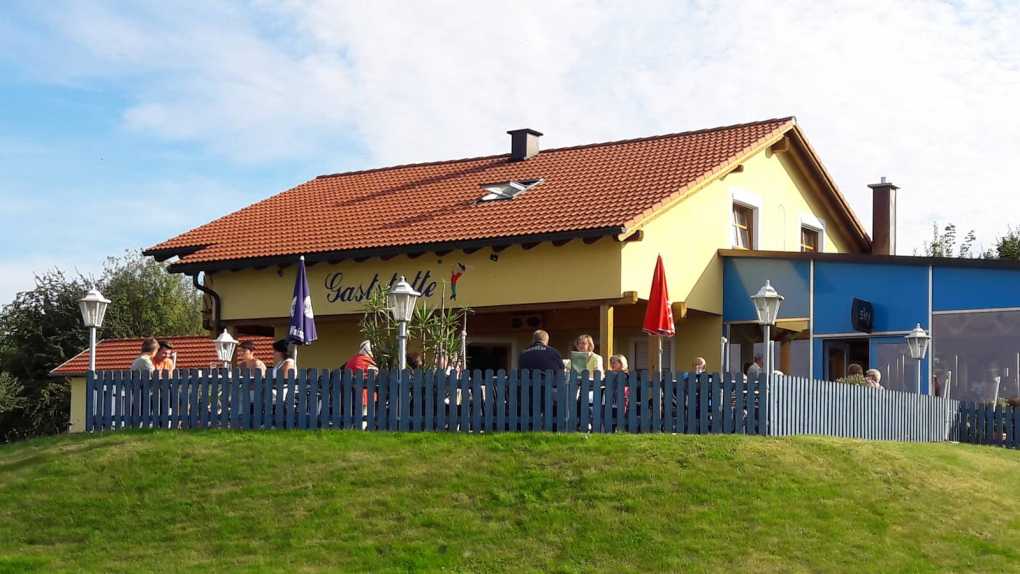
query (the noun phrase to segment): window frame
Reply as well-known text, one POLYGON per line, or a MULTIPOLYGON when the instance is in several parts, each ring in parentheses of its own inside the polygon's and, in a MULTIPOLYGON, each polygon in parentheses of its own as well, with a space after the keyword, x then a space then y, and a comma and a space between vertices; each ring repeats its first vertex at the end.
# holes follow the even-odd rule
POLYGON ((819 253, 824 252, 826 235, 825 230, 825 223, 814 215, 805 213, 800 216, 800 230, 801 234, 798 240, 799 250, 804 253, 802 235, 804 229, 817 233, 817 244, 815 253, 819 253))
POLYGON ((733 232, 732 240, 734 249, 754 250, 755 247, 754 236, 755 227, 754 222, 754 208, 735 202, 732 205, 732 223, 731 225, 733 232), (747 237, 747 245, 742 245, 741 238, 745 233, 747 237))
POLYGON ((761 231, 760 216, 763 203, 760 196, 740 188, 731 188, 730 226, 731 244, 734 249, 753 251, 761 249, 761 231), (736 210, 738 206, 751 212, 749 236, 750 247, 743 247, 738 245, 736 239, 736 210))
POLYGON ((805 253, 816 253, 820 252, 820 246, 821 240, 819 231, 809 226, 801 225, 800 230, 800 252, 805 253), (805 234, 812 234, 814 238, 812 245, 805 241, 805 234))

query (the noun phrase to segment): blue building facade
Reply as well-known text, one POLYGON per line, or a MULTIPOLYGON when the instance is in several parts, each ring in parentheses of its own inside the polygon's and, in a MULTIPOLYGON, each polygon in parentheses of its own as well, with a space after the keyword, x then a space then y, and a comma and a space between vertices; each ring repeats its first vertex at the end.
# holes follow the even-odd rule
POLYGON ((784 297, 774 339, 774 365, 786 374, 832 380, 845 376, 849 364, 880 370, 885 388, 930 394, 946 394, 962 400, 990 401, 1020 396, 1020 266, 1014 262, 865 255, 724 251, 723 334, 729 342, 723 358, 729 370, 744 368, 765 350, 750 297, 768 280, 784 297), (908 353, 904 336, 919 323, 932 337, 927 356, 918 364, 908 353), (851 310, 855 299, 868 303, 873 311, 869 332, 854 327, 851 310), (920 390, 917 381, 917 368, 921 371, 920 390))

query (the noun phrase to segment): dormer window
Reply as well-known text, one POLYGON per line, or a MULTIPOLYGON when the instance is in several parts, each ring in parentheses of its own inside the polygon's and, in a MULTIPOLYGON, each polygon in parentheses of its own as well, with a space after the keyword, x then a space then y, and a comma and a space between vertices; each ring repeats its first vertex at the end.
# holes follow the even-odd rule
POLYGON ((501 183, 483 184, 481 187, 487 192, 480 197, 479 202, 486 202, 512 199, 522 193, 543 182, 543 179, 529 179, 525 180, 510 181, 501 183))

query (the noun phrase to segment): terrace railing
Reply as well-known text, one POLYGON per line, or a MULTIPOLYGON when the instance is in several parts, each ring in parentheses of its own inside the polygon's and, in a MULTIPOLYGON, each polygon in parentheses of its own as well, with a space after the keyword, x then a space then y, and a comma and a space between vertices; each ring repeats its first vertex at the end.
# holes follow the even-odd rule
POLYGON ((432 371, 403 371, 362 372, 310 370, 275 379, 244 371, 177 371, 156 376, 125 372, 101 372, 87 379, 85 424, 87 432, 137 428, 330 429, 495 433, 528 431, 786 435, 811 434, 884 440, 933 441, 949 439, 1017 447, 1020 414, 1016 409, 987 410, 941 398, 786 377, 751 380, 729 374, 664 373, 662 377, 643 374, 479 371, 456 374, 432 371))

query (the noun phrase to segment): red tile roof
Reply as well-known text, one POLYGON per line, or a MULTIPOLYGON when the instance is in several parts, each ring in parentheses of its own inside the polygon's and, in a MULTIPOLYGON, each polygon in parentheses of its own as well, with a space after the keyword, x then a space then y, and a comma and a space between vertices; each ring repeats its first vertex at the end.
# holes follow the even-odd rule
POLYGON ((726 127, 622 141, 546 150, 525 161, 510 161, 508 154, 443 162, 408 165, 322 176, 149 248, 145 253, 162 259, 180 256, 173 270, 199 269, 213 262, 271 260, 303 254, 359 254, 370 250, 431 246, 494 238, 523 238, 576 233, 615 234, 627 231, 669 200, 724 169, 747 154, 796 127, 793 118, 782 118, 726 127), (542 178, 544 182, 511 200, 478 203, 483 184, 542 178))
MULTIPOLYGON (((209 337, 189 336, 163 338, 171 343, 178 355, 177 364, 178 369, 207 369, 218 360, 213 339, 209 337)), ((101 340, 97 345, 96 352, 96 371, 116 371, 127 370, 140 353, 142 338, 101 340)), ((82 376, 88 371, 89 350, 85 350, 51 371, 50 376, 82 376)), ((255 342, 257 357, 268 365, 272 363, 272 337, 241 336, 237 339, 242 342, 249 340, 255 342)))

